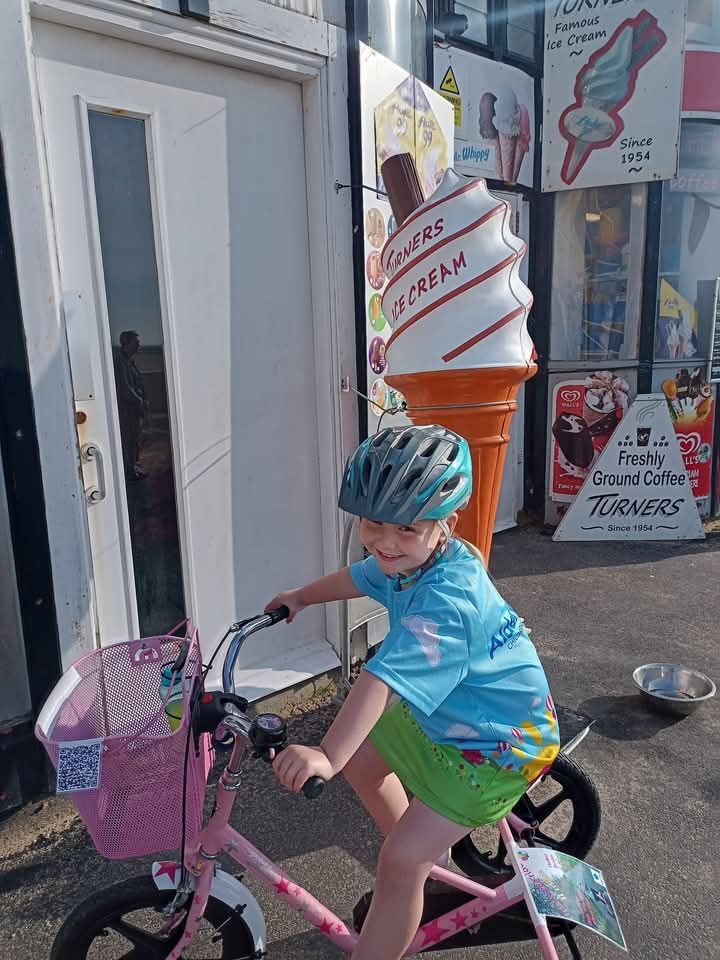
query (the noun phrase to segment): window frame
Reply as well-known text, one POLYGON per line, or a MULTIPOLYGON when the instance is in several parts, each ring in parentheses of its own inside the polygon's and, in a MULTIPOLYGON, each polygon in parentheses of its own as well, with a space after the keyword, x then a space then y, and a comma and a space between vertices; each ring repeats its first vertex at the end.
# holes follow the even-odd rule
MULTIPOLYGON (((535 41, 533 58, 529 58, 508 49, 507 42, 508 12, 508 0, 488 0, 488 40, 486 44, 462 35, 458 37, 447 37, 443 33, 438 33, 454 46, 475 53, 480 53, 498 61, 516 66, 536 78, 542 74, 544 27, 544 7, 538 4, 535 10, 535 41)), ((435 21, 444 15, 455 13, 455 0, 434 0, 433 7, 435 21)))

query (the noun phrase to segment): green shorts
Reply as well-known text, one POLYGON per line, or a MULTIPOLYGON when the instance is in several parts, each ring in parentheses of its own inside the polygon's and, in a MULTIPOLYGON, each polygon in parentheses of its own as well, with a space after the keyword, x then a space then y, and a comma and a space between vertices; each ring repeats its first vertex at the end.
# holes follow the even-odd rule
POLYGON ((430 740, 417 723, 407 703, 401 700, 385 712, 370 733, 370 740, 410 793, 427 806, 453 822, 472 828, 495 822, 508 814, 527 789, 528 783, 521 774, 500 767, 492 761, 476 764, 466 759, 458 747, 437 744, 430 740))

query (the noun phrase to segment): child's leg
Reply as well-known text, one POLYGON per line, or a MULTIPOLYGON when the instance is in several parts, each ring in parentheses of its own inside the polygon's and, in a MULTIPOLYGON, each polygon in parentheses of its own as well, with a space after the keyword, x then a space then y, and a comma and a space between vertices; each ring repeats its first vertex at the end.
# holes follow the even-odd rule
POLYGON ((408 808, 408 798, 403 786, 397 776, 390 768, 370 740, 368 738, 345 766, 343 773, 368 813, 374 821, 383 835, 388 836, 406 812, 408 808))
POLYGON ((376 885, 371 906, 352 960, 400 960, 417 932, 423 910, 423 886, 433 865, 440 855, 469 832, 468 828, 451 821, 414 799, 402 819, 385 841, 379 859, 376 885))

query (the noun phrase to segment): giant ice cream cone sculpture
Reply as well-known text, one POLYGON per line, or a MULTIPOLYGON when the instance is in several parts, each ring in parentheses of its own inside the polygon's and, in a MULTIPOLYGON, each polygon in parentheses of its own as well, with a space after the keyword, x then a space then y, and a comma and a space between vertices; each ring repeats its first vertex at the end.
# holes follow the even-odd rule
POLYGON ((449 169, 434 195, 418 206, 421 196, 411 158, 407 155, 390 159, 383 167, 383 176, 399 227, 384 247, 381 264, 389 280, 383 298, 383 311, 394 328, 387 346, 388 370, 387 382, 402 392, 408 403, 408 416, 417 424, 439 423, 465 436, 472 450, 475 480, 473 498, 460 520, 459 534, 477 545, 488 559, 512 416, 516 409, 519 386, 537 371, 526 323, 533 296, 519 277, 519 263, 525 252, 525 244, 511 232, 509 205, 489 193, 484 180, 467 180, 449 169))

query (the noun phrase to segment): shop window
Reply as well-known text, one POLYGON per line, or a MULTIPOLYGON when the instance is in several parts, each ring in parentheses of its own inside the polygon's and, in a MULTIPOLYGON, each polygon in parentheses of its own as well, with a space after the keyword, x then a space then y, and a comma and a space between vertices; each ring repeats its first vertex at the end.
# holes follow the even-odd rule
POLYGON ((537 23, 536 6, 531 0, 506 0, 507 13, 506 34, 506 45, 509 52, 526 60, 535 60, 536 27, 537 23))
POLYGON ((555 213, 552 294, 551 360, 603 363, 615 360, 637 360, 638 352, 646 208, 646 188, 644 184, 611 186, 559 193, 555 197, 555 213))
POLYGON ((687 17, 687 40, 694 44, 716 45, 720 44, 720 4, 715 0, 688 0, 687 17))
POLYGON ((495 49, 498 57, 518 58, 530 62, 537 60, 536 36, 540 19, 538 4, 530 0, 435 0, 435 30, 449 40, 458 40, 495 49))
POLYGON ((468 2, 455 2, 454 7, 455 14, 464 15, 468 22, 468 27, 462 38, 485 45, 489 45, 489 31, 488 27, 489 15, 489 0, 468 0, 468 2))
POLYGON ((655 344, 655 360, 689 360, 695 366, 707 358, 716 278, 720 273, 720 122, 682 121, 678 179, 664 183, 661 228, 655 344))

